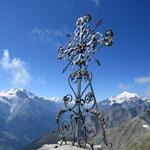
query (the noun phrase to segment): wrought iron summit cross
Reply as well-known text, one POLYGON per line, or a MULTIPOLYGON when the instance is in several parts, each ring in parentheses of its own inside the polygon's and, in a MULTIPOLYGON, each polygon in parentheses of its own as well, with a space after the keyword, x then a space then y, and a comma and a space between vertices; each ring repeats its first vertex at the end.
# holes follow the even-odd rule
MULTIPOLYGON (((65 59, 68 63, 63 70, 64 73, 67 70, 69 66, 73 66, 73 71, 68 78, 68 82, 71 89, 74 95, 74 99, 71 94, 67 94, 63 99, 65 105, 65 109, 60 110, 56 116, 56 120, 58 125, 57 129, 59 134, 62 138, 62 142, 67 140, 72 141, 73 146, 76 142, 80 147, 86 147, 86 144, 89 144, 93 150, 94 145, 104 143, 107 147, 111 148, 111 144, 108 143, 105 134, 105 124, 104 119, 102 114, 99 110, 97 104, 96 99, 92 85, 92 73, 88 71, 88 66, 89 62, 93 59, 94 54, 98 51, 104 46, 112 46, 112 40, 113 34, 112 30, 107 30, 104 35, 96 31, 97 27, 101 24, 102 20, 98 21, 94 28, 90 28, 89 23, 92 19, 92 15, 88 14, 84 16, 77 19, 76 24, 76 28, 72 36, 68 34, 68 41, 64 47, 60 47, 58 51, 58 60, 65 59)), ((100 66, 100 61, 96 59, 93 60, 100 66)))

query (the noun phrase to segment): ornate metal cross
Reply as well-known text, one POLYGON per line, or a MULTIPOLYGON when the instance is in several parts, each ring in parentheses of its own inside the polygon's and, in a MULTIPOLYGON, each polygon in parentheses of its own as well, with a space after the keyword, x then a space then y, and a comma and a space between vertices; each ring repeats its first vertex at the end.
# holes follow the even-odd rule
MULTIPOLYGON (((68 82, 71 89, 74 95, 74 99, 71 94, 67 94, 67 95, 63 97, 64 105, 65 105, 64 109, 60 110, 56 116, 56 120, 58 125, 57 129, 60 136, 61 136, 62 140, 61 145, 64 141, 66 142, 67 140, 72 141, 73 146, 76 142, 80 147, 86 147, 86 143, 90 145, 92 149, 97 142, 100 144, 105 143, 103 144, 109 148, 113 147, 108 142, 105 135, 105 122, 102 113, 99 111, 96 100, 92 85, 92 73, 88 71, 88 66, 89 62, 93 59, 94 54, 98 51, 104 46, 112 46, 112 40, 113 34, 112 30, 107 30, 104 35, 96 31, 97 27, 101 24, 102 20, 98 21, 94 28, 90 28, 89 23, 92 19, 92 15, 88 14, 84 16, 77 19, 76 24, 76 28, 72 36, 68 34, 68 41, 64 47, 60 47, 58 51, 58 60, 65 59, 68 63, 63 70, 64 73, 70 65, 71 67, 72 65, 73 71, 68 78, 68 82)), ((100 61, 96 59, 93 60, 100 66, 100 61)))

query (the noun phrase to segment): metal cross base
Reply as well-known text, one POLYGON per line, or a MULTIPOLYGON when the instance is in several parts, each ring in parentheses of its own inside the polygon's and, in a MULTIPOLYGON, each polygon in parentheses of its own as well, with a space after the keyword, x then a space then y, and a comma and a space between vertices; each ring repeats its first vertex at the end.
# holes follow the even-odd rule
POLYGON ((100 144, 102 141, 105 145, 109 146, 109 144, 107 141, 104 128, 105 128, 105 124, 104 119, 102 114, 98 109, 94 93, 91 82, 92 80, 92 73, 90 73, 86 70, 81 70, 74 72, 70 75, 68 79, 69 85, 75 95, 75 99, 73 102, 73 97, 71 94, 67 94, 63 99, 65 105, 65 109, 60 110, 57 115, 56 120, 58 125, 57 129, 60 137, 61 135, 62 139, 61 145, 64 141, 66 143, 67 140, 72 141, 72 145, 76 144, 77 142, 80 147, 85 148, 87 143, 88 144, 89 144, 93 150, 93 147, 96 143, 97 145, 96 140, 98 140, 100 144), (77 85, 77 91, 76 93, 73 87, 74 84, 77 85), (85 86, 83 90, 81 90, 81 85, 84 85, 85 86), (89 92, 85 93, 88 88, 89 92))
MULTIPOLYGON (((72 37, 71 35, 67 35, 69 39, 67 43, 66 43, 64 47, 60 47, 58 53, 58 58, 59 60, 63 59, 68 61, 68 65, 64 68, 63 73, 67 70, 69 66, 72 66, 74 71, 73 71, 68 78, 68 83, 73 93, 75 98, 71 94, 67 94, 67 95, 63 97, 65 108, 59 111, 56 117, 58 133, 62 140, 61 144, 67 141, 72 141, 72 144, 78 143, 79 146, 84 148, 88 143, 92 149, 95 144, 99 143, 103 143, 111 150, 112 145, 108 143, 106 138, 105 131, 105 125, 104 118, 102 114, 99 110, 97 105, 95 96, 92 85, 92 73, 88 71, 88 64, 92 59, 95 53, 104 46, 112 46, 112 40, 113 34, 112 30, 107 30, 104 35, 99 33, 95 31, 98 26, 103 20, 98 21, 95 27, 91 29, 88 24, 93 17, 89 14, 79 18, 76 23, 76 28, 72 37)), ((100 66, 100 61, 95 59, 93 60, 100 66)))
POLYGON ((67 150, 71 150, 69 149, 75 150, 80 149, 84 150, 82 149, 89 150, 103 150, 106 148, 100 145, 95 145, 94 147, 94 144, 92 148, 90 145, 86 145, 86 147, 82 148, 77 145, 77 143, 74 144, 76 145, 71 145, 73 144, 69 141, 66 142, 68 143, 62 143, 62 145, 60 140, 57 144, 59 144, 59 146, 57 145, 56 144, 54 148, 56 148, 60 150, 60 149, 63 150, 61 149, 67 150))

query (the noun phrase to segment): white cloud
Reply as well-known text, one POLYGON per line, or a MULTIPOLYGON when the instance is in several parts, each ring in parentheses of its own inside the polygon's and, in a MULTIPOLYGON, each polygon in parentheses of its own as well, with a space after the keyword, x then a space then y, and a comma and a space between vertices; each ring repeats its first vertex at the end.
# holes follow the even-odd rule
POLYGON ((97 6, 101 5, 100 4, 100 0, 89 0, 91 1, 97 6))
POLYGON ((30 74, 27 70, 25 62, 18 58, 15 58, 11 59, 10 56, 8 49, 5 49, 3 53, 3 55, 0 61, 0 65, 2 68, 3 69, 7 71, 7 73, 10 73, 12 77, 12 82, 11 82, 14 87, 24 86, 28 84, 28 82, 29 84, 31 80, 31 76, 30 74))
POLYGON ((148 86, 144 91, 145 96, 150 97, 150 86, 148 86))
POLYGON ((43 86, 47 85, 47 81, 45 79, 37 78, 37 82, 41 85, 43 86))
POLYGON ((100 5, 100 0, 93 0, 96 5, 100 5))
MULTIPOLYGON (((70 7, 68 6, 73 5, 74 0, 61 0, 62 5, 65 7, 70 7)), ((85 4, 89 2, 93 3, 95 6, 99 6, 102 0, 84 0, 85 4)), ((80 1, 79 0, 79 2, 80 2, 80 1)))
POLYGON ((56 45, 54 46, 61 45, 57 42, 55 41, 59 40, 56 38, 64 37, 66 37, 64 36, 68 33, 68 29, 64 27, 65 28, 59 29, 45 28, 41 28, 35 27, 30 31, 32 32, 30 32, 32 36, 34 39, 34 40, 39 41, 45 43, 50 43, 56 45))
POLYGON ((132 85, 128 84, 118 83, 118 88, 123 91, 130 90, 128 89, 132 88, 132 85))
POLYGON ((143 84, 150 83, 150 76, 142 76, 144 77, 139 77, 134 79, 134 82, 139 84, 143 84))

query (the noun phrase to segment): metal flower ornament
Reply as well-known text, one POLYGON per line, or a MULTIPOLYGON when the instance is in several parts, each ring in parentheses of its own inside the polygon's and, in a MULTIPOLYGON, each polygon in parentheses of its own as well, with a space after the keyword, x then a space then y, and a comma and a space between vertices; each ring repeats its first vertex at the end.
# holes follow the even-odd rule
MULTIPOLYGON (((93 59, 94 54, 99 51, 102 47, 107 46, 111 46, 113 42, 112 43, 113 34, 112 30, 108 30, 103 34, 96 32, 97 27, 101 24, 102 20, 99 20, 96 24, 94 28, 90 27, 89 23, 92 19, 91 14, 87 14, 82 17, 78 18, 76 22, 76 28, 72 36, 67 33, 68 41, 64 47, 60 47, 58 51, 58 60, 65 60, 68 62, 63 71, 64 72, 72 65, 73 70, 68 78, 68 83, 74 95, 68 94, 63 97, 65 107, 57 113, 56 119, 58 127, 57 126, 59 136, 63 139, 61 143, 68 141, 72 141, 73 146, 76 143, 81 147, 85 148, 87 144, 91 146, 92 149, 94 149, 94 145, 100 144, 106 146, 107 149, 111 149, 112 145, 107 140, 105 133, 105 123, 103 115, 100 111, 97 105, 96 99, 92 85, 92 73, 88 71, 88 66, 89 62, 93 59)), ((93 60, 100 66, 100 61, 96 59, 93 60)))

